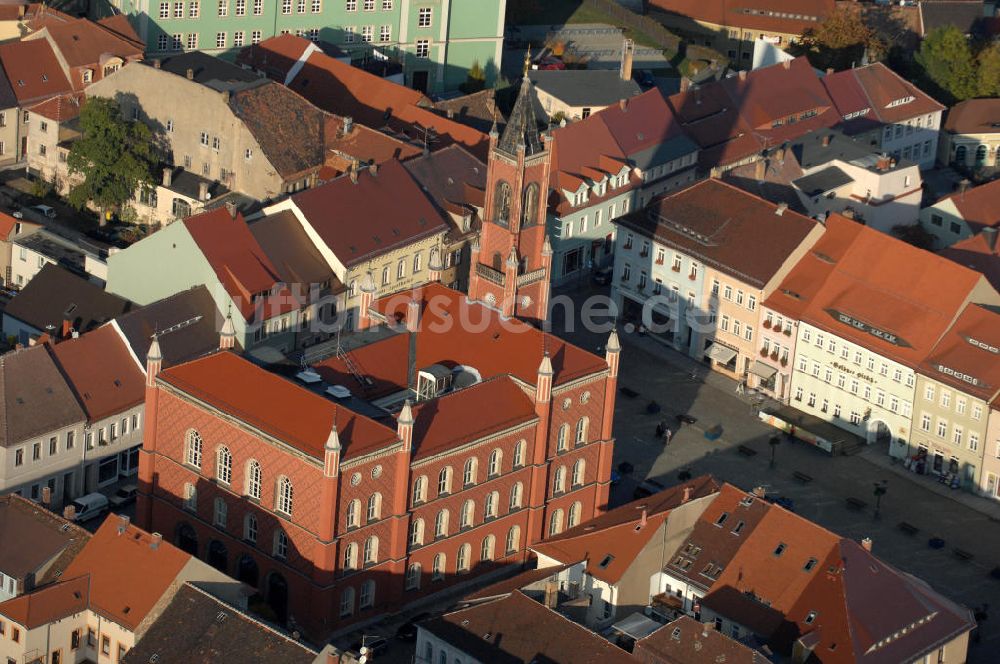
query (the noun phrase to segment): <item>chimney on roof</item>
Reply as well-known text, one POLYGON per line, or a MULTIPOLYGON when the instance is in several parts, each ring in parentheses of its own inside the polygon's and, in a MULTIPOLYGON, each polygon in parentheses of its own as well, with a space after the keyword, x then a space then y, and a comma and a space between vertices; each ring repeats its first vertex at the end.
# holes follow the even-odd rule
POLYGON ((64 507, 63 512, 63 518, 70 521, 75 521, 76 509, 73 504, 69 504, 64 507))
POLYGON ((872 548, 873 541, 870 537, 866 537, 861 540, 861 545, 864 550, 871 552, 872 548))
POLYGON ((48 506, 51 502, 51 488, 47 485, 42 488, 41 495, 41 500, 42 504, 48 506))
POLYGON ((785 60, 782 64, 784 68, 786 70, 790 69, 791 61, 792 60, 785 60))
POLYGON ((545 585, 544 598, 544 605, 550 609, 556 609, 558 605, 558 585, 553 581, 547 581, 545 585))
POLYGON ((776 216, 782 216, 788 208, 788 203, 782 202, 777 205, 775 212, 776 216))
POLYGON ((762 486, 757 486, 752 490, 752 495, 753 495, 759 498, 764 498, 766 495, 766 488, 762 486))
POLYGON ((350 179, 353 184, 358 184, 358 164, 356 160, 350 164, 349 169, 349 175, 350 179))
POLYGON ((826 75, 830 75, 834 73, 834 69, 832 68, 827 68, 826 71, 826 75))
POLYGON ((832 135, 830 134, 824 134, 822 138, 822 146, 825 147, 829 147, 830 143, 831 143, 832 135))
POLYGON ((958 193, 964 193, 970 189, 971 185, 970 180, 966 178, 961 180, 958 185, 958 193))
POLYGON ((1000 230, 995 226, 991 226, 982 228, 981 234, 991 253, 996 253, 997 247, 998 234, 1000 234, 1000 230))
POLYGON ((237 204, 233 201, 225 201, 225 207, 232 219, 235 219, 237 215, 237 204))
POLYGON ((645 527, 647 523, 647 510, 644 506, 641 512, 640 528, 641 527, 645 527))
POLYGON ((855 212, 853 208, 848 207, 842 210, 840 214, 844 217, 848 219, 855 219, 855 212))
POLYGON ((127 530, 130 524, 130 518, 125 515, 119 515, 119 523, 117 527, 117 534, 120 535, 124 534, 127 530))
POLYGON ((620 108, 623 112, 627 110, 627 99, 623 98, 619 100, 619 106, 620 108))
POLYGON ((682 503, 686 503, 690 501, 692 492, 694 487, 688 486, 684 487, 682 501, 682 503))
POLYGON ((154 59, 153 58, 152 64, 155 69, 161 69, 161 60, 158 58, 154 59))
POLYGON ((755 179, 759 181, 763 181, 766 175, 767 169, 767 163, 766 159, 762 158, 755 163, 755 179))
POLYGON ((682 77, 680 80, 680 92, 685 92, 690 89, 691 84, 691 80, 687 77, 682 77))
POLYGON ((193 80, 194 78, 194 71, 191 67, 186 70, 186 76, 188 80, 193 80))
POLYGON ((454 118, 454 109, 449 107, 446 111, 446 116, 449 120, 454 118))
POLYGON ((738 76, 741 81, 746 80, 747 76, 747 74, 746 70, 741 70, 738 72, 738 76))
POLYGON ((151 534, 150 549, 154 550, 158 549, 162 541, 162 536, 159 532, 155 532, 151 534))
POLYGON ((220 93, 224 103, 228 105, 230 98, 231 94, 230 90, 226 89, 228 90, 224 90, 220 93))
POLYGON ((342 122, 342 130, 344 135, 347 135, 351 133, 353 129, 353 120, 352 116, 344 116, 342 122))
POLYGON ((632 75, 635 45, 634 40, 625 38, 623 46, 622 58, 620 70, 620 76, 623 81, 631 81, 632 75))
POLYGON ((163 169, 162 184, 165 187, 170 187, 172 183, 173 167, 166 167, 163 169))
POLYGON ((377 176, 379 168, 378 164, 373 161, 368 167, 369 171, 372 176, 377 176))
POLYGON ((203 202, 209 200, 209 183, 203 180, 199 182, 199 186, 198 199, 203 202))

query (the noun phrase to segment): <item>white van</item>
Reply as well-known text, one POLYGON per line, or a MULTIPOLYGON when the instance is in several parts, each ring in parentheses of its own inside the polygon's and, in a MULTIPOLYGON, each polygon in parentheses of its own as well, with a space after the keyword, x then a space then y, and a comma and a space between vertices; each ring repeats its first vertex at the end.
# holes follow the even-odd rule
POLYGON ((102 494, 98 493, 91 493, 72 500, 72 504, 76 511, 73 519, 78 522, 83 522, 94 518, 108 511, 109 503, 108 498, 102 494))

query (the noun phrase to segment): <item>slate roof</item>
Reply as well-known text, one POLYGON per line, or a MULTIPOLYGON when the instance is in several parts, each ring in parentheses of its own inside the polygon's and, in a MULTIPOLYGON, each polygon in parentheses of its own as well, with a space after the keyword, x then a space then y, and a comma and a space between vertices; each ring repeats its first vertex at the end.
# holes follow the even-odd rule
POLYGON ((47 325, 53 325, 57 334, 62 334, 64 321, 69 321, 75 330, 82 333, 93 329, 115 317, 132 309, 131 303, 115 295, 108 293, 101 287, 73 274, 55 264, 46 264, 7 305, 4 313, 41 331, 45 331, 47 325))
POLYGON ((972 35, 980 28, 986 14, 982 0, 923 0, 918 3, 923 29, 925 35, 936 29, 955 25, 963 34, 972 35))
POLYGON ((420 628, 424 629, 477 661, 495 664, 519 664, 532 661, 553 664, 634 664, 635 660, 626 652, 595 633, 575 623, 529 598, 520 591, 515 591, 506 597, 452 612, 420 624, 420 628))
MULTIPOLYGON (((231 63, 212 56, 201 51, 192 51, 160 59, 159 63, 160 69, 182 77, 186 77, 188 69, 192 70, 193 78, 195 82, 220 91, 227 89, 234 89, 260 81, 260 77, 257 73, 242 68, 231 63)), ((154 63, 145 63, 150 67, 154 63)))
POLYGON ((646 209, 635 211, 614 221, 620 226, 678 250, 756 287, 764 287, 813 230, 819 227, 818 222, 787 209, 778 215, 778 206, 722 181, 709 179, 654 201, 646 209))
POLYGON ((213 664, 218 661, 222 652, 227 660, 249 664, 278 662, 290 664, 313 664, 318 654, 308 647, 235 609, 188 583, 182 586, 140 641, 126 655, 120 664, 148 664, 151 660, 164 664, 213 664))
POLYGON ((229 104, 235 115, 243 121, 271 163, 283 178, 289 178, 321 166, 324 162, 326 114, 298 94, 277 83, 270 82, 232 92, 229 104))
POLYGON ((642 90, 633 79, 623 80, 618 70, 606 69, 593 69, 571 70, 529 70, 529 78, 536 89, 554 97, 570 106, 607 106, 640 94, 642 90))
POLYGON ((488 133, 495 119, 501 129, 505 121, 496 105, 494 88, 486 88, 481 91, 449 99, 434 102, 434 108, 439 114, 484 133, 488 133))
POLYGON ((532 83, 526 72, 523 78, 513 107, 497 144, 498 149, 510 155, 517 155, 520 146, 524 146, 526 157, 542 151, 541 137, 538 128, 538 120, 535 113, 535 97, 532 88, 532 83))
POLYGON ((650 0, 649 6, 658 10, 717 25, 760 31, 799 35, 807 29, 818 27, 818 20, 807 20, 808 16, 824 18, 835 10, 834 0, 758 0, 752 5, 753 11, 749 11, 745 4, 725 2, 727 0, 650 0))
POLYGON ((22 579, 49 563, 45 572, 34 579, 35 587, 40 587, 59 579, 66 567, 91 537, 90 533, 73 523, 62 518, 34 502, 15 494, 0 495, 0 542, 18 542, 17 546, 0 546, 0 571, 11 577, 22 579))
MULTIPOLYGON (((485 164, 459 145, 454 145, 404 163, 404 167, 420 185, 440 211, 456 215, 471 214, 474 219, 468 231, 474 231, 478 221, 478 211, 484 206, 487 168, 485 164)), ((463 229, 452 227, 453 234, 459 235, 464 234, 463 229)), ((451 216, 445 216, 452 222, 451 216)))
POLYGON ((0 109, 9 109, 17 106, 18 100, 12 88, 9 80, 4 69, 0 66, 0 109))
POLYGON ((85 422, 86 417, 69 385, 52 358, 48 347, 43 344, 8 352, 0 356, 0 446, 9 448, 32 438, 66 427, 85 422))
POLYGON ((223 316, 217 309, 214 301, 206 286, 196 286, 116 317, 111 324, 126 342, 137 365, 144 371, 149 347, 153 333, 159 333, 158 339, 163 359, 161 367, 168 367, 206 355, 218 349, 219 335, 223 322, 223 316))

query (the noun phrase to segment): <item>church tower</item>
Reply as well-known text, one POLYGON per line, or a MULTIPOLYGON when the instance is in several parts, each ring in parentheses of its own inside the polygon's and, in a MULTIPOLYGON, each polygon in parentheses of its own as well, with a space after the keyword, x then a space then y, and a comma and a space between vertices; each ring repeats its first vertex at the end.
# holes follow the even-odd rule
POLYGON ((534 96, 528 76, 529 62, 526 58, 523 80, 509 120, 501 136, 495 126, 491 129, 483 226, 479 238, 472 246, 469 282, 469 299, 484 303, 510 317, 514 316, 535 322, 542 322, 547 318, 552 253, 546 232, 546 212, 552 141, 551 135, 539 133, 534 107, 534 96))

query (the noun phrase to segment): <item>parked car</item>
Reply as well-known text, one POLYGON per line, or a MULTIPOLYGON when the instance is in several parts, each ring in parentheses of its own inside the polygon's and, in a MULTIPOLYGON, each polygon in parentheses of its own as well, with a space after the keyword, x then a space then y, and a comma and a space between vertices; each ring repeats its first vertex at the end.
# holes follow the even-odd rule
POLYGON ((85 522, 97 517, 104 513, 108 510, 109 502, 108 498, 102 494, 98 493, 91 493, 73 500, 71 504, 76 510, 72 520, 79 522, 85 522))
POLYGON ((417 624, 433 616, 429 613, 425 612, 415 616, 399 627, 396 632, 396 639, 409 642, 415 641, 417 636, 417 624))
POLYGON ((130 484, 121 486, 110 498, 109 501, 112 507, 117 508, 123 507, 131 503, 135 502, 137 495, 137 486, 130 484))
POLYGON ((649 70, 638 70, 635 75, 636 82, 644 89, 655 87, 656 83, 653 73, 649 70))
POLYGON ((660 482, 654 479, 647 479, 638 485, 634 491, 633 495, 633 499, 640 499, 657 493, 664 490, 666 487, 660 482))
POLYGON ((39 213, 48 218, 52 219, 56 218, 57 214, 55 210, 51 207, 46 205, 36 205, 31 208, 39 213))
POLYGON ((381 636, 374 635, 372 636, 364 636, 361 641, 356 642, 350 650, 360 653, 363 646, 366 650, 369 661, 386 652, 388 647, 388 640, 381 636))

